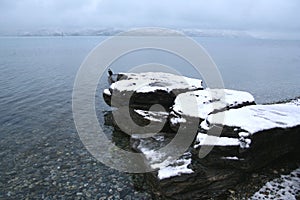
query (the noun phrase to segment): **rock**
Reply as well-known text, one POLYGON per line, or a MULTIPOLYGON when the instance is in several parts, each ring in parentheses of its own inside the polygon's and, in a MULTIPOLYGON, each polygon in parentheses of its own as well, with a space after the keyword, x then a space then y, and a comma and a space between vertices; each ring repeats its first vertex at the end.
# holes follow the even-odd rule
POLYGON ((230 188, 234 186, 243 179, 243 175, 241 171, 236 169, 224 168, 208 168, 204 166, 200 167, 199 163, 196 168, 192 165, 187 166, 185 170, 188 169, 192 171, 192 173, 188 172, 189 173, 179 173, 175 176, 170 177, 161 179, 157 176, 157 172, 148 173, 143 176, 145 176, 144 180, 152 189, 154 194, 158 197, 162 197, 164 199, 209 199, 220 198, 220 196, 230 188))
POLYGON ((182 156, 175 160, 170 159, 169 154, 166 158, 164 154, 160 154, 157 150, 168 144, 173 139, 174 135, 173 133, 159 133, 154 136, 147 138, 138 138, 139 135, 134 135, 131 139, 132 147, 138 152, 142 152, 145 156, 145 162, 152 167, 155 171, 143 175, 144 177, 139 179, 144 180, 144 183, 151 187, 153 192, 156 196, 156 198, 171 199, 202 199, 218 197, 243 179, 244 176, 241 170, 230 167, 208 167, 203 164, 201 159, 197 159, 192 155, 193 149, 191 146, 182 156))
POLYGON ((300 114, 299 99, 283 104, 261 105, 255 105, 253 96, 247 92, 224 89, 202 89, 202 81, 170 74, 149 72, 138 74, 131 73, 118 75, 111 74, 110 78, 111 84, 110 88, 105 90, 103 94, 108 104, 119 109, 112 111, 114 127, 128 134, 124 137, 130 144, 133 150, 144 154, 145 165, 150 167, 155 171, 142 175, 137 187, 142 188, 145 182, 150 187, 157 198, 170 199, 188 199, 225 198, 233 194, 232 188, 244 179, 246 174, 251 175, 257 170, 284 155, 291 152, 300 152, 299 142, 300 114), (178 136, 178 131, 183 131, 182 142, 190 141, 186 138, 193 138, 184 151, 176 145, 167 151, 162 150, 178 136), (202 159, 201 153, 204 148, 210 150, 209 154, 202 159), (219 130, 220 135, 211 135, 214 130, 219 130), (182 152, 178 156, 176 152, 182 152))
MULTIPOLYGON (((299 146, 300 136, 299 132, 300 124, 300 106, 293 104, 274 104, 270 105, 255 105, 247 106, 237 109, 230 110, 219 113, 209 115, 207 119, 201 123, 201 127, 209 130, 209 127, 224 126, 220 138, 227 138, 231 140, 235 140, 235 145, 220 146, 217 139, 209 146, 215 146, 212 152, 205 158, 206 162, 212 165, 221 164, 232 165, 237 168, 250 171, 262 167, 267 164, 283 155, 291 152, 300 150, 299 146), (220 117, 222 114, 224 118, 220 117)), ((200 138, 203 133, 199 133, 198 135, 200 138)), ((201 144, 196 147, 202 146, 201 144)))
POLYGON ((201 80, 185 77, 167 73, 153 72, 148 72, 146 73, 124 73, 118 74, 115 82, 111 81, 112 83, 109 89, 104 90, 103 95, 105 102, 109 105, 116 107, 128 106, 142 108, 146 108, 145 110, 149 109, 152 105, 157 104, 164 106, 167 111, 171 105, 172 106, 174 100, 177 95, 184 92, 198 90, 203 88, 201 80))
POLYGON ((171 110, 170 123, 171 121, 171 127, 177 127, 187 122, 187 127, 192 118, 199 119, 200 122, 206 119, 209 114, 215 113, 231 109, 234 109, 249 105, 255 104, 254 97, 250 93, 242 91, 231 90, 225 89, 205 89, 201 90, 183 93, 178 95, 175 100, 171 110))
POLYGON ((171 129, 170 130, 169 112, 161 111, 157 111, 153 110, 151 111, 136 109, 133 110, 134 114, 133 114, 136 121, 144 121, 146 125, 152 124, 150 125, 153 127, 155 127, 155 129, 152 130, 154 131, 151 131, 151 128, 149 127, 146 129, 149 130, 153 133, 154 132, 172 132, 175 130, 171 129), (159 126, 161 128, 157 129, 159 126))
POLYGON ((215 116, 222 112, 209 114, 206 120, 202 122, 199 133, 190 149, 181 157, 177 161, 170 162, 162 155, 156 154, 156 150, 163 147, 171 141, 174 136, 172 133, 160 133, 149 138, 134 138, 135 142, 134 148, 138 151, 144 153, 146 160, 157 171, 144 175, 145 182, 150 185, 156 195, 163 198, 172 199, 222 198, 228 190, 236 185, 243 180, 248 171, 253 171, 264 166, 274 160, 287 153, 299 150, 298 144, 300 140, 299 130, 300 118, 300 107, 295 104, 288 103, 286 104, 260 105, 253 105, 245 106, 240 108, 223 111, 226 118, 224 121, 220 118, 215 116), (211 152, 204 158, 200 159, 198 155, 199 149, 207 146, 214 146, 211 152), (220 125, 225 126, 220 136, 207 135, 207 131, 220 125))

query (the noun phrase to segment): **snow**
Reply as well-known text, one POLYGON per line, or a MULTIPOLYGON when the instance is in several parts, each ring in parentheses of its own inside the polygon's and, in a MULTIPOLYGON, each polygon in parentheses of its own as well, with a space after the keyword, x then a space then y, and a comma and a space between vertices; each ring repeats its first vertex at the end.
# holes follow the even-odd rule
POLYGON ((239 127, 247 132, 253 134, 265 130, 276 128, 289 128, 294 127, 300 125, 300 106, 293 104, 275 104, 271 105, 255 105, 247 106, 237 109, 228 110, 223 113, 218 113, 209 115, 206 123, 211 124, 219 124, 232 127, 239 127))
POLYGON ((157 111, 150 111, 135 109, 134 111, 138 114, 142 116, 146 119, 150 121, 158 122, 162 122, 164 121, 162 120, 167 118, 169 114, 167 112, 157 111))
POLYGON ((104 89, 103 93, 109 96, 111 96, 111 91, 110 93, 109 89, 104 89))
POLYGON ((179 94, 175 100, 174 105, 172 109, 173 111, 181 116, 186 116, 204 119, 211 113, 214 111, 220 111, 225 109, 232 108, 243 105, 246 103, 254 103, 254 97, 250 93, 246 92, 233 90, 223 89, 205 89, 203 90, 193 91, 179 94))
POLYGON ((200 128, 207 131, 208 129, 209 131, 209 127, 210 129, 208 122, 207 124, 207 120, 205 120, 200 123, 200 128))
POLYGON ((196 141, 194 147, 194 148, 198 148, 200 146, 234 146, 238 146, 240 145, 240 141, 238 138, 220 137, 208 135, 200 132, 197 134, 196 141))
POLYGON ((250 135, 250 134, 246 132, 240 132, 238 133, 239 137, 243 137, 243 138, 251 136, 250 135))
POLYGON ((238 157, 234 156, 232 157, 223 157, 220 159, 231 160, 240 160, 238 157))
POLYGON ((182 76, 167 73, 157 72, 148 72, 144 73, 122 73, 127 77, 124 79, 122 79, 112 84, 111 84, 110 88, 114 90, 123 91, 133 91, 137 93, 145 93, 154 92, 158 90, 169 92, 179 89, 190 90, 195 90, 203 88, 202 84, 202 80, 190 78, 182 76))
POLYGON ((165 155, 158 153, 159 152, 153 149, 150 149, 145 147, 141 147, 141 145, 138 146, 140 147, 138 147, 140 151, 144 154, 147 160, 150 164, 150 166, 154 169, 156 168, 154 164, 159 163, 160 163, 162 159, 165 155))
MULTIPOLYGON (((137 148, 143 153, 147 161, 153 170, 154 169, 160 169, 165 167, 171 164, 174 160, 174 158, 172 162, 172 158, 168 157, 164 154, 159 152, 159 151, 154 148, 149 148, 149 146, 145 140, 141 139, 140 138, 140 143, 137 148)), ((161 141, 162 138, 158 137, 155 137, 157 138, 153 138, 157 141, 161 141)))
POLYGON ((250 140, 252 139, 246 138, 246 139, 242 137, 239 139, 240 143, 240 148, 245 149, 246 148, 250 148, 250 145, 252 141, 250 140))
POLYGON ((179 117, 172 117, 170 120, 171 123, 173 124, 186 123, 186 119, 179 117))
MULTIPOLYGON (((148 148, 146 142, 145 144, 142 138, 138 147, 138 148, 144 155, 147 161, 150 165, 152 169, 157 169, 158 171, 158 175, 157 175, 160 180, 184 174, 188 174, 193 173, 193 170, 188 168, 188 165, 191 164, 191 153, 187 152, 183 154, 180 158, 174 161, 171 157, 167 157, 167 155, 159 153, 157 150, 148 148)), ((163 137, 159 136, 154 136, 156 137, 152 137, 157 141, 163 141, 164 139, 163 137)))
POLYGON ((300 98, 293 100, 285 104, 290 105, 295 105, 300 106, 300 98))
POLYGON ((254 200, 263 199, 274 199, 291 200, 295 200, 299 198, 300 196, 300 168, 299 168, 286 175, 280 175, 282 176, 271 181, 266 183, 262 188, 253 195, 250 199, 254 200))
POLYGON ((188 152, 183 155, 183 156, 187 156, 187 158, 180 158, 170 165, 159 170, 158 171, 158 177, 160 180, 177 176, 184 174, 190 174, 194 172, 192 169, 188 168, 188 165, 190 165, 192 160, 191 159, 191 154, 188 152))

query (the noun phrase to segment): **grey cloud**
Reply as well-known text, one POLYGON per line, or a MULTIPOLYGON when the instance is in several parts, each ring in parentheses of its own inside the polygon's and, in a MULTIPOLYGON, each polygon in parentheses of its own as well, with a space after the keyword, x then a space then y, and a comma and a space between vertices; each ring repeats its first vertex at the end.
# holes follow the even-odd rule
POLYGON ((299 14, 300 4, 298 0, 213 0, 189 0, 185 1, 179 0, 166 0, 162 1, 154 0, 150 1, 142 0, 64 0, 30 0, 16 1, 2 0, 0 3, 0 30, 8 30, 50 28, 54 27, 63 29, 72 28, 120 27, 155 26, 162 26, 174 28, 202 28, 225 29, 237 29, 282 30, 288 31, 300 30, 299 14))

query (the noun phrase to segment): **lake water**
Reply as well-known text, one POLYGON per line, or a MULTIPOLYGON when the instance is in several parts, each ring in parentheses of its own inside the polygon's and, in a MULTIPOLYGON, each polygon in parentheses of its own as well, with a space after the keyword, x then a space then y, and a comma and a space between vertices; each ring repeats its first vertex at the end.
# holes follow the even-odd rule
MULTIPOLYGON (((103 165, 92 158, 82 145, 77 134, 72 117, 72 90, 76 74, 82 62, 87 55, 97 44, 105 39, 104 37, 76 37, 0 37, 0 155, 1 159, 0 168, 0 198, 16 198, 37 196, 38 197, 86 196, 94 196, 98 197, 111 196, 115 198, 150 199, 149 193, 135 190, 130 175, 113 170, 103 165)), ((226 88, 250 91, 258 103, 268 103, 293 98, 300 96, 300 41, 289 41, 203 37, 194 39, 206 49, 217 65, 222 75, 226 88)), ((115 62, 111 67, 117 72, 144 62, 157 62, 170 65, 184 75, 196 77, 189 65, 181 60, 171 59, 157 52, 148 52, 138 52, 115 62)), ((104 125, 104 116, 110 108, 100 101, 96 107, 100 122, 107 135, 113 135, 112 127, 104 125)), ((101 82, 99 91, 108 86, 107 83, 101 82)))

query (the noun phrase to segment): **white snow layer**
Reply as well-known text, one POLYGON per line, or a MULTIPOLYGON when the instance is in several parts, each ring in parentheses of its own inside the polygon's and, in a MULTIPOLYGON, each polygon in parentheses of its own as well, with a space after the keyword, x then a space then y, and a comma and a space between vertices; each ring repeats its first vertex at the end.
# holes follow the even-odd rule
POLYGON ((300 168, 299 168, 286 175, 281 175, 281 177, 268 182, 258 191, 249 199, 255 200, 262 199, 274 199, 291 200, 295 200, 299 198, 300 196, 300 168))
POLYGON ((295 105, 300 106, 300 98, 293 100, 285 104, 291 105, 295 105))
POLYGON ((183 93, 178 95, 176 99, 173 107, 173 111, 181 115, 200 118, 205 119, 208 115, 214 111, 223 110, 227 108, 238 107, 236 106, 242 105, 246 103, 254 103, 254 98, 251 94, 247 92, 239 91, 224 89, 205 89, 201 90, 183 93))
POLYGON ((240 144, 240 142, 238 138, 220 137, 208 135, 200 132, 197 135, 196 139, 196 143, 194 146, 194 148, 198 148, 200 146, 206 146, 204 145, 211 146, 239 146, 240 144))
POLYGON ((109 89, 104 89, 103 93, 109 96, 111 96, 111 91, 110 93, 109 89))
POLYGON ((191 78, 186 77, 172 74, 159 72, 147 72, 145 73, 123 73, 127 78, 122 80, 122 79, 112 84, 111 84, 110 88, 120 91, 133 91, 139 93, 143 93, 154 92, 158 90, 167 91, 165 92, 170 92, 177 89, 181 89, 194 90, 203 88, 202 84, 202 80, 191 78))
POLYGON ((226 111, 219 113, 209 115, 207 119, 208 124, 219 124, 232 127, 239 127, 244 130, 252 134, 257 132, 274 128, 289 128, 294 127, 300 125, 300 106, 293 104, 275 104, 271 105, 256 105, 246 106, 238 109, 234 109, 226 111))
POLYGON ((152 169, 158 169, 158 177, 160 180, 172 177, 178 176, 184 174, 188 174, 193 173, 193 170, 188 168, 188 166, 191 162, 191 154, 188 152, 184 153, 180 158, 174 161, 169 157, 166 158, 166 155, 161 154, 157 151, 153 149, 150 149, 143 145, 142 139, 138 147, 138 148, 145 156, 152 169))
POLYGON ((142 116, 146 119, 150 121, 159 122, 163 122, 163 119, 167 119, 168 115, 169 115, 168 112, 158 111, 150 111, 135 109, 134 111, 138 114, 142 116))
POLYGON ((239 158, 235 156, 230 156, 232 157, 223 157, 220 159, 229 160, 241 160, 239 158))
POLYGON ((182 174, 190 174, 194 172, 193 170, 188 168, 188 165, 191 164, 191 160, 192 162, 190 155, 191 157, 190 153, 186 153, 184 154, 190 156, 187 158, 181 158, 175 161, 175 162, 168 166, 160 169, 158 172, 158 177, 160 180, 172 177, 178 176, 182 174))

